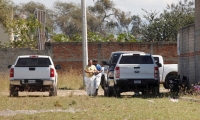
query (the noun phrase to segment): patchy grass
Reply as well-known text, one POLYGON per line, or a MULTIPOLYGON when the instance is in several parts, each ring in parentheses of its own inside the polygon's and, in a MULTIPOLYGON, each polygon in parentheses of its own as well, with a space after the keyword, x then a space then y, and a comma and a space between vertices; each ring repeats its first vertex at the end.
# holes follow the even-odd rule
MULTIPOLYGON (((116 120, 171 120, 200 120, 200 111, 198 107, 200 104, 199 102, 186 101, 181 99, 177 102, 171 102, 167 97, 161 98, 141 98, 133 97, 126 95, 122 96, 122 98, 115 98, 113 97, 109 98, 101 96, 96 97, 80 96, 75 95, 72 93, 66 96, 49 97, 39 96, 26 96, 14 98, 10 97, 3 92, 9 92, 9 74, 1 73, 0 84, 1 84, 0 91, 0 119, 11 120, 16 120, 23 119, 27 120, 40 119, 47 120, 51 119, 66 120, 70 119, 79 120, 79 119, 84 120, 111 120, 109 119, 116 120)), ((80 89, 82 84, 82 78, 81 74, 76 71, 71 70, 71 72, 65 74, 63 73, 59 75, 58 88, 76 89, 80 89)))
POLYGON ((0 91, 5 91, 9 90, 9 73, 5 72, 0 72, 0 82, 1 88, 0 86, 0 91))
POLYGON ((46 120, 51 119, 57 119, 61 120, 72 119, 78 119, 87 120, 91 119, 100 120, 108 120, 112 119, 121 120, 130 120, 134 119, 139 120, 180 120, 185 119, 198 120, 200 116, 198 107, 200 103, 181 100, 177 103, 170 102, 168 98, 145 99, 141 98, 132 98, 129 96, 123 96, 123 98, 108 98, 101 96, 97 97, 79 96, 74 96, 68 97, 70 96, 60 97, 24 97, 12 98, 5 96, 0 96, 0 115, 2 110, 11 110, 15 111, 20 110, 33 110, 37 111, 46 110, 62 110, 59 112, 39 112, 35 114, 27 114, 19 113, 13 116, 1 116, 0 119, 8 119, 6 120, 13 119, 11 120, 20 119, 42 119, 46 120), (68 110, 70 109, 75 111, 73 112, 64 112, 64 110, 68 110))

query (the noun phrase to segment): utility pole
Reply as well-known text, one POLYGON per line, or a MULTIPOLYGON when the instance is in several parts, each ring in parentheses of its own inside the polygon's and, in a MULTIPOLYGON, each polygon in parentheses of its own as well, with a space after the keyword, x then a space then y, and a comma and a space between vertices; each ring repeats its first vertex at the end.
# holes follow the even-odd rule
POLYGON ((82 14, 82 41, 83 55, 83 86, 85 86, 85 84, 84 80, 85 74, 84 69, 85 67, 88 63, 88 49, 87 34, 87 24, 86 9, 86 4, 85 0, 81 0, 82 14))

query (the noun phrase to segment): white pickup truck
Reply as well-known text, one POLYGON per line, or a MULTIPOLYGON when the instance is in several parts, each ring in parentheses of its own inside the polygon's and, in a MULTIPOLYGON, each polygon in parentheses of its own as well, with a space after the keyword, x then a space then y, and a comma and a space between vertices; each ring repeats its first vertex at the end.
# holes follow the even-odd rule
POLYGON ((40 55, 25 55, 23 56, 18 56, 14 64, 15 65, 9 65, 8 67, 10 70, 10 95, 11 97, 15 97, 18 96, 18 92, 28 91, 29 92, 33 92, 37 91, 42 92, 48 91, 49 92, 49 96, 56 96, 57 94, 57 79, 58 75, 56 71, 56 69, 61 69, 61 66, 59 65, 54 66, 53 62, 50 56, 40 55))
POLYGON ((165 89, 169 89, 169 82, 171 79, 175 79, 177 77, 178 73, 178 64, 164 64, 164 61, 162 56, 160 55, 153 55, 155 62, 161 63, 162 65, 163 66, 159 68, 160 78, 160 83, 163 84, 163 85, 165 89))
MULTIPOLYGON (((135 51, 115 51, 117 52, 112 52, 111 54, 108 62, 104 61, 102 61, 103 65, 105 66, 104 69, 105 69, 102 75, 101 84, 101 85, 104 90, 104 96, 112 96, 113 92, 112 89, 114 85, 114 70, 118 60, 121 54, 132 53, 137 52, 135 51)), ((160 84, 163 84, 166 89, 169 89, 169 85, 168 84, 170 80, 177 76, 178 72, 178 65, 176 64, 164 64, 164 61, 162 56, 160 55, 153 55, 154 60, 162 65, 159 68, 159 74, 160 84)))

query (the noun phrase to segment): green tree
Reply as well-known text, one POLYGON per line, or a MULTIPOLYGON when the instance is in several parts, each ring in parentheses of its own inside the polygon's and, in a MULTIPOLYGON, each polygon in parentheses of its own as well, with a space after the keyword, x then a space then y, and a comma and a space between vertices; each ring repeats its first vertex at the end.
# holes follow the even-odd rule
MULTIPOLYGON (((74 3, 70 3, 57 1, 54 4, 54 8, 53 8, 55 12, 56 17, 55 22, 56 24, 64 34, 70 37, 70 39, 75 39, 73 38, 78 35, 75 34, 80 34, 81 36, 82 30, 82 13, 81 6, 74 3)), ((87 28, 89 32, 97 32, 99 29, 99 20, 95 17, 89 12, 87 12, 87 20, 88 24, 87 28)))
POLYGON ((139 39, 140 37, 140 30, 142 22, 141 18, 137 15, 133 15, 132 18, 132 24, 131 22, 132 25, 130 33, 134 36, 135 36, 136 39, 139 39))
POLYGON ((6 26, 8 22, 13 18, 11 18, 12 16, 12 8, 13 2, 10 0, 0 0, 0 21, 3 25, 4 27, 8 27, 6 26))
POLYGON ((118 34, 117 38, 117 42, 137 42, 137 41, 133 35, 129 33, 122 33, 118 34))
POLYGON ((131 12, 125 12, 115 7, 115 5, 113 1, 111 0, 95 0, 94 6, 90 6, 88 7, 89 9, 93 14, 93 15, 99 19, 101 23, 100 25, 101 25, 99 33, 104 34, 102 35, 106 36, 110 34, 118 34, 126 32, 127 33, 134 34, 135 36, 139 36, 138 33, 141 22, 141 21, 140 17, 135 15, 131 15, 131 12))
POLYGON ((17 17, 11 21, 7 24, 8 28, 8 32, 13 32, 16 37, 17 35, 17 37, 14 41, 10 43, 8 47, 21 48, 28 48, 35 49, 37 44, 36 30, 37 28, 41 28, 42 27, 40 23, 38 22, 34 16, 35 15, 32 15, 28 16, 28 17, 24 19, 24 18, 17 17))
POLYGON ((53 34, 52 40, 56 42, 69 42, 70 40, 66 35, 62 34, 55 34, 54 36, 53 34))
POLYGON ((179 29, 190 24, 194 23, 194 2, 186 0, 184 2, 180 2, 177 4, 173 4, 173 3, 166 8, 163 13, 161 13, 158 17, 158 12, 148 12, 144 10, 146 13, 146 15, 144 17, 148 23, 143 23, 142 27, 141 28, 141 32, 144 38, 144 40, 149 41, 176 41, 177 39, 177 33, 178 29, 179 29))
POLYGON ((46 12, 46 31, 47 29, 49 33, 50 31, 52 34, 53 30, 57 29, 55 27, 54 21, 55 23, 54 17, 55 19, 55 14, 53 10, 52 9, 48 9, 44 4, 37 2, 30 1, 32 2, 23 3, 14 6, 14 14, 18 16, 18 15, 23 14, 27 16, 32 15, 30 14, 34 14, 36 13, 36 9, 42 10, 46 12))

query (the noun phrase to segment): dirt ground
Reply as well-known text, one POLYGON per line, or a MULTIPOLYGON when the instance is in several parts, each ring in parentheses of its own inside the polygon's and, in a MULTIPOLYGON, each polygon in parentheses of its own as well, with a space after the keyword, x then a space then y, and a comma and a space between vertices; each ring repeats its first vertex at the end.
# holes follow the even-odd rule
MULTIPOLYGON (((0 111, 0 116, 14 116, 18 114, 34 114, 48 112, 66 112, 75 113, 81 110, 77 109, 70 108, 66 110, 59 109, 57 110, 11 110, 9 109, 0 111)), ((75 95, 82 96, 87 95, 85 90, 58 90, 58 96, 66 96, 75 95)), ((19 96, 47 96, 50 94, 47 92, 19 92, 19 96)), ((9 92, 7 91, 5 91, 0 93, 4 96, 9 96, 9 92)), ((122 93, 122 95, 132 95, 135 93, 131 92, 125 92, 127 93, 122 93)), ((101 88, 98 93, 98 94, 102 96, 104 93, 104 92, 101 88)), ((162 93, 167 92, 169 91, 163 88, 161 88, 160 91, 162 93)))
MULTIPOLYGON (((63 96, 76 95, 80 96, 85 95, 87 95, 85 90, 58 90, 57 93, 58 96, 63 96)), ((27 96, 32 95, 30 96, 35 95, 43 96, 47 96, 50 94, 47 92, 19 92, 19 96, 27 96)), ((122 93, 122 95, 132 95, 135 93, 131 92, 124 92, 126 93, 122 93)), ((168 92, 168 90, 163 88, 160 88, 160 92, 162 93, 164 92, 168 92)), ((101 88, 98 93, 98 95, 104 95, 104 92, 101 88)), ((5 92, 1 92, 2 95, 9 96, 9 92, 7 91, 5 92)))

